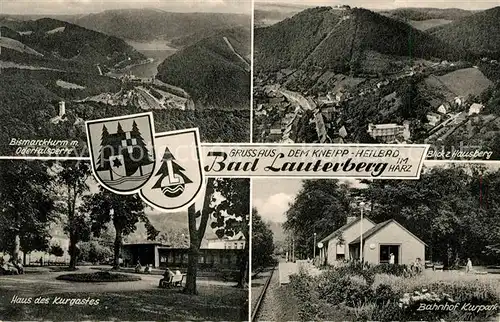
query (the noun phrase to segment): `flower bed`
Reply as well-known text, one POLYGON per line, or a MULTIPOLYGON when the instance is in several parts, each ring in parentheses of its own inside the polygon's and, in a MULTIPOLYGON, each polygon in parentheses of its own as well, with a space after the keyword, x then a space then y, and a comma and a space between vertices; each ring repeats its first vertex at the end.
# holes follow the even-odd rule
POLYGON ((437 320, 484 321, 496 316, 500 311, 498 304, 500 298, 500 294, 497 280, 489 279, 478 280, 457 273, 441 274, 434 272, 427 272, 425 277, 421 275, 405 277, 404 268, 400 267, 391 267, 347 265, 342 267, 327 270, 314 278, 302 272, 296 275, 291 276, 290 284, 300 304, 301 320, 348 320, 365 321, 369 320, 380 321, 394 320, 401 321, 429 320, 433 321, 437 320))

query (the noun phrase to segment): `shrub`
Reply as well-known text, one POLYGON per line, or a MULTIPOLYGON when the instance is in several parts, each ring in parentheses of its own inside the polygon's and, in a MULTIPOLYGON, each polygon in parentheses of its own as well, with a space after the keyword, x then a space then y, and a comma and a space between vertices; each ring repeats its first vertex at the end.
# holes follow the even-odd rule
POLYGON ((370 285, 364 276, 355 274, 341 274, 337 271, 334 271, 323 276, 317 287, 319 298, 324 300, 331 304, 337 304, 344 303, 348 306, 353 307, 361 305, 368 302, 373 295, 370 285))
POLYGON ((384 305, 385 303, 392 302, 396 302, 400 299, 398 295, 389 285, 385 284, 380 284, 375 290, 373 298, 373 301, 378 305, 384 305))
POLYGON ((352 309, 356 319, 354 320, 359 321, 374 321, 373 317, 374 313, 377 309, 375 304, 371 303, 366 303, 352 309))
POLYGON ((49 254, 55 255, 56 257, 60 257, 64 256, 64 251, 60 245, 52 245, 49 250, 49 254))
POLYGON ((83 242, 79 243, 79 260, 93 263, 104 262, 113 257, 113 253, 109 247, 104 246, 100 244, 96 241, 92 241, 88 242, 83 242))
POLYGON ((314 278, 302 271, 300 271, 299 274, 294 274, 290 276, 290 286, 292 287, 294 295, 298 298, 300 304, 299 313, 300 318, 305 321, 316 320, 320 312, 319 308, 318 299, 313 292, 314 278))
POLYGON ((398 276, 404 276, 405 272, 409 271, 407 265, 389 264, 380 264, 370 268, 374 275, 375 274, 386 274, 398 276))
POLYGON ((381 305, 378 305, 372 314, 371 321, 404 321, 403 316, 403 308, 399 307, 397 302, 387 302, 381 305))

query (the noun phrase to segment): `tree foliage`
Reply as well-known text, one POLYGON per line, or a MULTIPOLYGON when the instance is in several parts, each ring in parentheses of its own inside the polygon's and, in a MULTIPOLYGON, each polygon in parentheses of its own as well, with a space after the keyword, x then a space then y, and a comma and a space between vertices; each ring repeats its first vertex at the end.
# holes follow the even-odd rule
POLYGON ((166 58, 164 62, 158 66, 158 73, 157 78, 165 82, 185 89, 192 97, 197 108, 214 108, 226 110, 233 109, 247 109, 250 104, 250 73, 246 66, 250 66, 241 61, 239 57, 235 55, 223 39, 226 38, 240 55, 244 56, 246 52, 250 52, 250 31, 245 28, 223 29, 214 35, 203 39, 182 49, 176 53, 166 58), (191 77, 195 73, 198 77, 191 77))
POLYGON ((220 179, 209 178, 207 182, 202 210, 196 210, 195 205, 190 206, 188 210, 188 223, 190 239, 190 246, 188 260, 188 267, 186 283, 184 292, 191 294, 197 294, 196 283, 196 279, 199 249, 210 218, 214 220, 211 225, 219 238, 235 236, 237 233, 242 232, 246 238, 245 249, 240 258, 240 273, 239 286, 244 286, 246 281, 248 269, 249 213, 249 200, 250 196, 249 187, 249 179, 234 179, 218 178, 220 179))
POLYGON ((353 211, 351 205, 352 199, 349 195, 348 187, 337 180, 320 180, 304 180, 301 189, 290 206, 286 213, 287 219, 283 227, 292 234, 296 245, 295 254, 304 258, 313 256, 314 233, 317 232, 318 241, 346 223, 347 216, 353 211))
POLYGON ((56 218, 54 211, 53 179, 47 172, 47 163, 39 161, 1 160, 0 165, 0 197, 2 204, 0 211, 0 249, 11 254, 13 258, 18 259, 20 250, 26 253, 36 250, 44 251, 48 249, 50 236, 48 229, 50 225, 56 218))
POLYGON ((49 250, 49 254, 51 254, 57 257, 62 257, 64 255, 64 251, 60 245, 52 245, 49 250))
POLYGON ((363 181, 364 187, 346 189, 333 180, 304 181, 302 188, 287 212, 287 220, 284 226, 294 235, 297 255, 308 256, 312 253, 313 232, 317 233, 318 240, 333 232, 345 223, 345 217, 354 210, 351 205, 365 200, 367 207, 366 216, 377 223, 390 219, 394 219, 427 244, 426 257, 434 261, 443 263, 447 267, 463 265, 466 258, 471 258, 474 263, 493 264, 499 261, 498 255, 493 250, 500 242, 500 199, 495 191, 500 188, 500 171, 491 169, 478 165, 451 165, 424 168, 420 180, 383 180, 363 181))
POLYGON ((88 240, 90 237, 90 223, 86 213, 83 209, 79 207, 83 196, 89 189, 87 181, 90 175, 90 164, 86 162, 68 160, 63 162, 54 164, 51 170, 56 176, 57 190, 59 195, 61 216, 64 218, 64 231, 69 238, 69 247, 68 252, 70 256, 70 268, 75 269, 77 261, 77 243, 82 240, 88 240))
POLYGON ((113 253, 110 247, 103 245, 97 241, 90 241, 86 242, 82 242, 78 244, 79 254, 79 260, 92 263, 99 263, 104 262, 108 260, 113 257, 113 253))
POLYGON ((92 232, 97 236, 106 228, 106 223, 112 222, 116 232, 114 244, 114 267, 118 269, 121 247, 122 247, 123 237, 133 233, 136 229, 136 224, 140 222, 144 222, 147 230, 148 239, 153 240, 158 236, 159 231, 155 229, 144 212, 144 204, 137 194, 131 195, 119 195, 111 192, 101 187, 99 193, 85 197, 85 209, 87 209, 90 215, 92 232))
POLYGON ((500 176, 499 172, 488 173, 483 176, 484 168, 472 166, 468 167, 453 166, 442 168, 431 168, 416 181, 375 181, 371 183, 364 193, 371 205, 370 217, 378 222, 393 218, 422 239, 429 245, 429 254, 432 259, 443 262, 448 266, 456 265, 465 258, 484 259, 481 255, 484 248, 488 243, 494 243, 500 239, 499 229, 497 209, 491 208, 491 204, 496 202, 496 197, 490 193, 484 194, 491 185, 496 185, 500 176))
POLYGON ((272 264, 273 260, 272 256, 274 252, 273 233, 269 227, 262 219, 256 208, 252 208, 252 270, 254 270, 268 266, 272 264))

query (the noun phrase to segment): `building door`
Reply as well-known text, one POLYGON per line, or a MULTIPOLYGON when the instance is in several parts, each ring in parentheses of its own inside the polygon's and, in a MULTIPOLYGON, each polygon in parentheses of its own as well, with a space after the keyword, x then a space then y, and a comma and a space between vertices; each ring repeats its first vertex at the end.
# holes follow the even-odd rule
POLYGON ((391 253, 393 254, 395 259, 393 263, 398 264, 400 263, 399 256, 400 245, 380 245, 379 260, 379 264, 385 263, 389 263, 391 253))

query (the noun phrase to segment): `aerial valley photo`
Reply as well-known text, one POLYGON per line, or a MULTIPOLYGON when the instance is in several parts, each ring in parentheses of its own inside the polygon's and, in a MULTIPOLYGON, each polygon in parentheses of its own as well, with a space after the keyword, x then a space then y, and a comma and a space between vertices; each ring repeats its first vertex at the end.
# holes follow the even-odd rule
POLYGON ((455 2, 446 0, 426 1, 305 1, 282 0, 255 3, 253 134, 254 142, 310 143, 423 143, 432 145, 428 157, 452 159, 500 159, 500 62, 500 9, 498 1, 455 2))
POLYGON ((30 139, 77 140, 82 150, 86 145, 84 121, 94 119, 153 111, 157 132, 194 127, 199 127, 202 142, 248 142, 250 138, 250 92, 251 3, 247 1, 106 1, 59 1, 38 0, 34 1, 2 1, 0 5, 0 98, 0 155, 13 155, 18 146, 10 144, 13 138, 25 140, 30 139))

